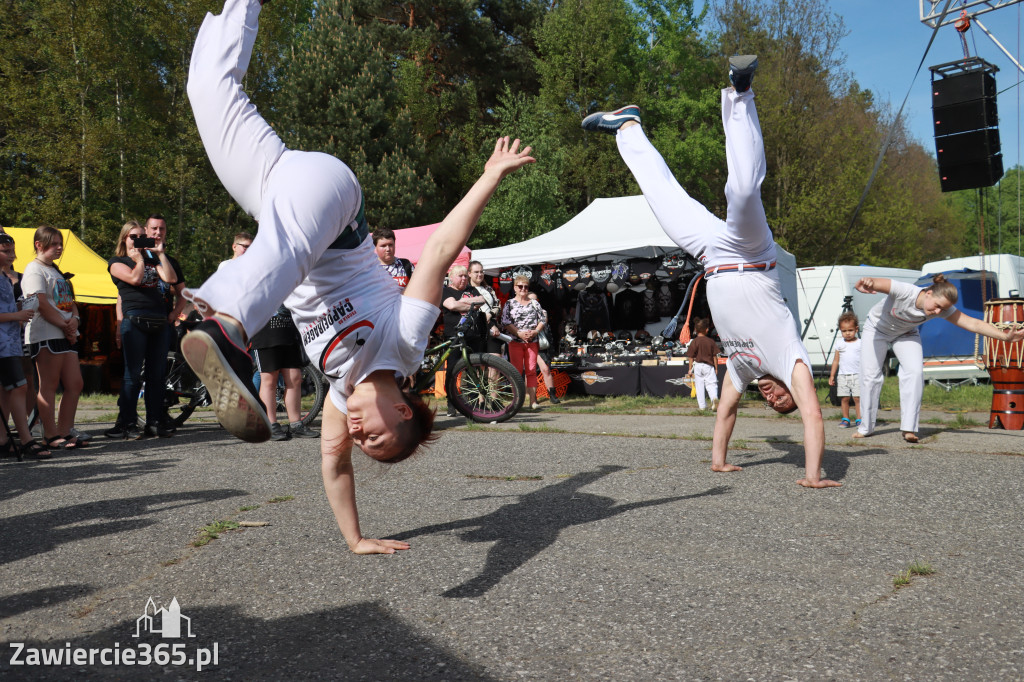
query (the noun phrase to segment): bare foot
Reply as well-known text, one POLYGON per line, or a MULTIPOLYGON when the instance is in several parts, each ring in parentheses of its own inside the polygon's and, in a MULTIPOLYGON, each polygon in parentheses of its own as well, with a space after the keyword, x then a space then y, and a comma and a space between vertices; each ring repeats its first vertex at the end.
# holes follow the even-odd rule
POLYGON ((710 470, 717 472, 731 472, 742 471, 742 467, 737 466, 729 464, 725 464, 723 465, 712 465, 710 470))
POLYGON ((804 487, 814 488, 837 487, 841 487, 842 484, 836 481, 827 479, 823 479, 816 481, 811 481, 806 478, 804 478, 797 481, 798 484, 804 487))
POLYGON ((909 443, 919 443, 919 439, 917 435, 911 432, 904 432, 903 435, 904 440, 909 443))
POLYGON ((863 434, 858 431, 853 434, 852 435, 853 438, 865 438, 869 436, 867 434, 863 434))

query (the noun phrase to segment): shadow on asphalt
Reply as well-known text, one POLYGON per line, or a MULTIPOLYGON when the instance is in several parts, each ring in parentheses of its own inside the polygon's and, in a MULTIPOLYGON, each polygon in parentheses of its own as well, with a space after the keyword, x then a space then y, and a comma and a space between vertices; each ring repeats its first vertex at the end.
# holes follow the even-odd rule
POLYGON ((404 540, 429 534, 462 531, 459 538, 467 542, 493 542, 480 575, 443 593, 446 598, 477 598, 499 584, 501 580, 554 543, 562 530, 574 526, 603 520, 636 509, 725 493, 729 490, 729 486, 717 486, 701 493, 663 498, 626 504, 617 504, 613 498, 580 492, 580 488, 627 467, 606 464, 593 471, 580 473, 560 482, 520 496, 518 502, 502 506, 493 512, 478 517, 427 526, 390 536, 393 540, 404 540))
MULTIPOLYGON (((766 443, 775 450, 783 454, 777 457, 764 459, 746 460, 731 453, 734 463, 745 468, 769 464, 789 464, 803 470, 805 463, 805 455, 803 444, 792 440, 789 436, 777 437, 768 436, 776 440, 770 440, 766 443)), ((851 458, 890 453, 888 449, 880 448, 869 448, 859 449, 855 452, 831 451, 826 448, 823 456, 822 465, 828 479, 839 481, 844 479, 849 469, 851 458)), ((757 457, 757 453, 753 453, 748 457, 757 457)))
POLYGON ((4 619, 44 607, 49 607, 62 602, 78 598, 91 593, 96 589, 86 584, 72 584, 43 588, 22 594, 14 594, 0 598, 0 619, 4 619))
POLYGON ((108 500, 68 506, 57 509, 0 519, 0 537, 8 540, 0 544, 0 565, 52 550, 65 543, 115 534, 146 527, 159 522, 154 518, 141 518, 160 514, 170 509, 246 495, 246 491, 230 489, 182 492, 108 500), (17 543, 9 540, 18 537, 17 543))
POLYGON ((377 603, 368 602, 346 607, 276 619, 272 613, 254 617, 234 607, 192 608, 184 601, 180 605, 182 617, 182 638, 168 639, 144 632, 136 639, 137 618, 143 615, 146 603, 139 603, 136 611, 117 624, 85 638, 49 642, 27 641, 27 647, 63 649, 68 640, 71 648, 112 648, 117 642, 121 649, 147 644, 154 648, 162 644, 170 651, 170 644, 181 644, 186 657, 194 657, 198 649, 212 649, 216 642, 219 662, 196 674, 195 665, 101 666, 11 667, 8 655, 0 659, 0 676, 8 680, 18 679, 47 680, 91 679, 135 680, 215 678, 249 680, 491 680, 484 670, 465 662, 418 633, 377 603), (186 628, 190 626, 194 638, 188 638, 186 628))

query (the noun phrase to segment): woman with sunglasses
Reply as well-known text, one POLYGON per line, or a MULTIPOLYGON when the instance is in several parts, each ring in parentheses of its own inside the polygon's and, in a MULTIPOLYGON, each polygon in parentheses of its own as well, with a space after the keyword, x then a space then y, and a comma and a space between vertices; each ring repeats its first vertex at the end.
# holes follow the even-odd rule
POLYGON ((145 259, 144 248, 135 242, 146 237, 146 230, 133 219, 122 227, 113 257, 108 262, 108 270, 118 291, 118 333, 124 358, 124 374, 118 403, 119 409, 116 424, 104 434, 112 438, 139 438, 149 436, 169 437, 172 433, 165 424, 164 396, 166 363, 172 330, 168 323, 165 303, 160 283, 176 283, 178 279, 161 241, 148 248, 157 257, 155 261, 145 259), (146 385, 145 396, 146 420, 145 431, 139 433, 137 405, 143 377, 146 385))
POLYGON ((545 325, 546 315, 538 302, 529 298, 529 279, 524 276, 517 276, 513 282, 515 294, 514 298, 509 299, 503 311, 501 321, 503 330, 514 339, 508 344, 509 360, 524 377, 532 410, 539 407, 536 396, 537 378, 538 335, 545 325))

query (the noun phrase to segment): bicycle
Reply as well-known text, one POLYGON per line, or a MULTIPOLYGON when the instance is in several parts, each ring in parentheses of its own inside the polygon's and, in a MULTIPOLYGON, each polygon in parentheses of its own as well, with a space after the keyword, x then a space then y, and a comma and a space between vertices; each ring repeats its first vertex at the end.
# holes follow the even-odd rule
MULTIPOLYGON (((308 426, 315 420, 322 410, 328 389, 327 379, 312 362, 308 362, 302 369, 301 389, 302 401, 300 416, 301 423, 308 426), (306 399, 312 395, 312 402, 308 403, 306 399)), ((276 412, 286 412, 284 401, 285 389, 283 378, 279 376, 276 389, 276 412)), ((260 386, 260 373, 254 370, 253 383, 258 393, 260 386)))
MULTIPOLYGON (((193 413, 197 408, 211 405, 208 390, 185 360, 179 349, 179 344, 174 344, 168 353, 165 394, 165 405, 169 419, 176 427, 180 427, 193 413)), ((323 407, 328 388, 326 379, 312 363, 308 363, 302 369, 302 395, 304 399, 300 420, 305 425, 309 425, 318 417, 323 407), (305 398, 313 395, 313 399, 307 408, 305 398)), ((279 381, 276 398, 278 411, 284 411, 284 383, 279 381)), ((199 320, 189 319, 180 324, 179 338, 196 326, 199 320)), ((259 374, 255 373, 255 383, 258 391, 259 374)))
POLYGON ((458 359, 445 387, 449 404, 462 414, 473 421, 482 423, 507 421, 522 408, 526 392, 523 378, 511 363, 493 354, 471 353, 465 341, 465 332, 473 323, 472 319, 480 304, 474 304, 458 323, 456 337, 426 350, 420 371, 422 375, 414 384, 414 389, 417 394, 425 391, 435 379, 437 373, 453 353, 458 359))

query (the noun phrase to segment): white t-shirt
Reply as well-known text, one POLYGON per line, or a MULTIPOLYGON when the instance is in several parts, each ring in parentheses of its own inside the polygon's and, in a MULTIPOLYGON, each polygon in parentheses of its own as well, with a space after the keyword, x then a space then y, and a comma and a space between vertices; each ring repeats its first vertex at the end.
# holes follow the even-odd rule
POLYGON ((355 249, 330 249, 323 254, 307 277, 283 303, 291 312, 308 356, 329 379, 331 398, 338 409, 347 414, 347 399, 356 385, 376 370, 393 370, 398 377, 410 376, 418 368, 439 312, 438 306, 402 294, 402 289, 380 265, 373 250, 372 237, 368 237, 355 249))
POLYGON ((855 339, 849 343, 841 337, 836 340, 835 349, 839 356, 839 362, 837 374, 841 375, 846 374, 848 375, 859 374, 860 370, 860 354, 861 346, 860 339, 855 339))
POLYGON ((783 300, 777 270, 766 272, 752 271, 715 276, 707 279, 707 297, 724 350, 728 357, 727 364, 734 387, 740 392, 744 391, 749 383, 766 375, 771 375, 791 389, 793 369, 797 361, 802 361, 810 371, 811 364, 805 348, 796 332, 796 327, 789 309, 783 300))
POLYGON ((952 306, 938 315, 926 315, 924 311, 916 307, 916 301, 919 295, 925 288, 898 281, 892 280, 890 291, 885 299, 874 306, 868 314, 865 327, 872 328, 880 335, 886 338, 893 339, 912 331, 925 322, 936 317, 947 318, 956 311, 956 307, 952 306))
MULTIPOLYGON (((35 259, 26 265, 22 280, 22 291, 25 296, 35 294, 46 297, 51 305, 58 310, 65 320, 72 318, 74 302, 72 291, 69 283, 54 267, 46 265, 35 259)), ((28 322, 26 330, 26 343, 36 343, 48 340, 65 338, 64 331, 44 319, 41 313, 37 310, 34 317, 28 322)))

